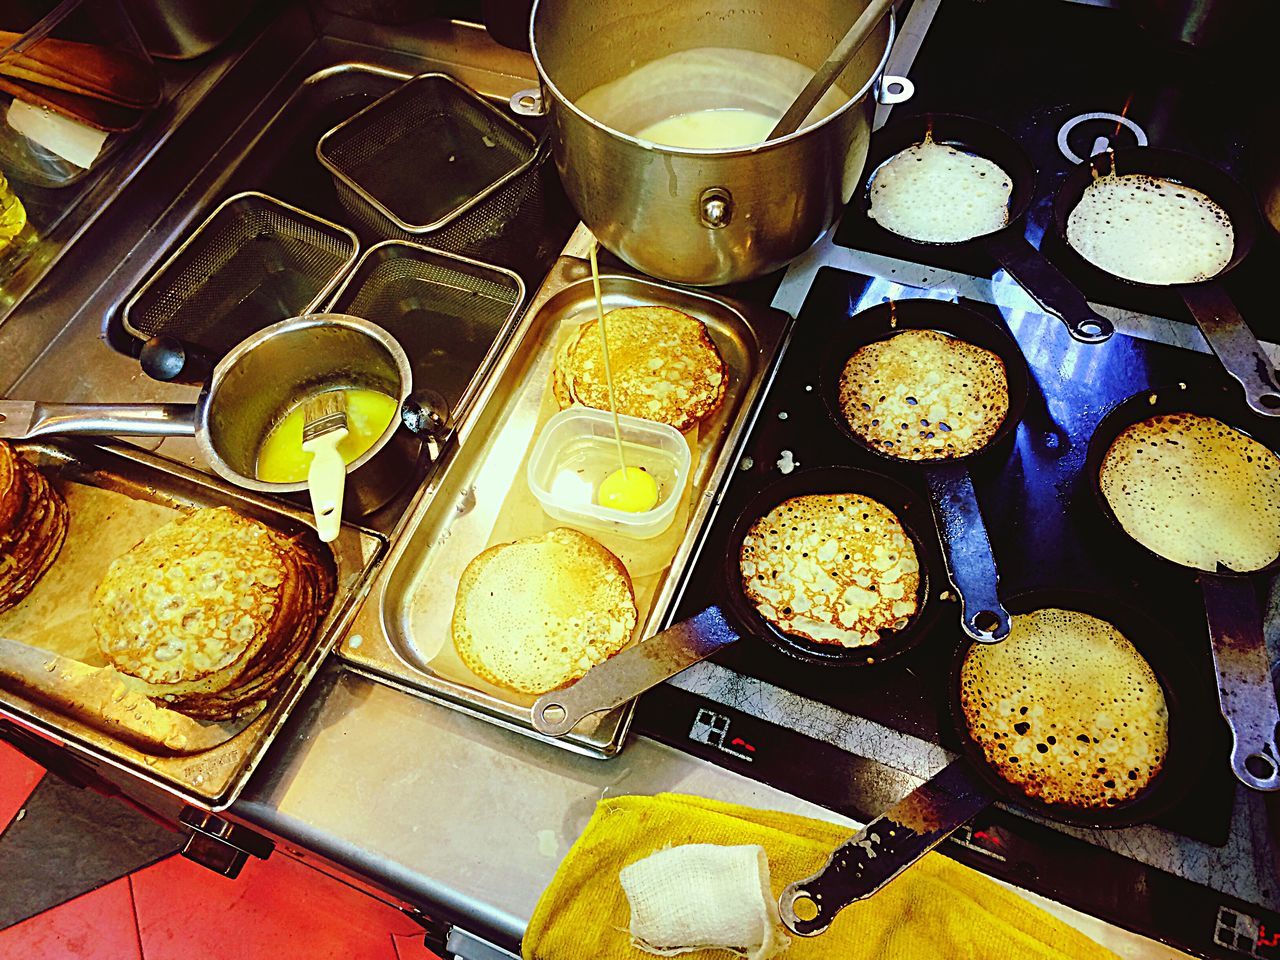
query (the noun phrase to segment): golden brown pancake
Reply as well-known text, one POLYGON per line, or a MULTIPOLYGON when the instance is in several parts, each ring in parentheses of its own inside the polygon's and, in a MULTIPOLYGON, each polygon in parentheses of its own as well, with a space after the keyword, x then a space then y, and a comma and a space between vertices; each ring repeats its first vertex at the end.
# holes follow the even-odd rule
POLYGON ((877 643, 885 633, 905 628, 918 609, 920 580, 918 559, 912 541, 893 512, 875 500, 858 494, 803 495, 783 502, 751 525, 740 548, 740 570, 745 594, 761 615, 783 632, 819 643, 858 647, 877 643))
POLYGON ((1224 270, 1234 253, 1234 230, 1226 211, 1206 195, 1180 183, 1140 174, 1112 175, 1095 178, 1069 215, 1066 232, 1069 243, 1082 257, 1109 273, 1137 282, 1160 285, 1188 283, 1209 279, 1224 270))
MULTIPOLYGON (((604 315, 618 412, 668 424, 683 432, 715 412, 723 401, 727 385, 727 366, 701 320, 667 307, 647 306, 615 309, 604 315)), ((562 410, 576 403, 599 409, 609 409, 606 376, 597 320, 588 320, 572 333, 558 351, 553 376, 553 391, 562 410)))
POLYGON ((1188 412, 1156 416, 1124 428, 1105 454, 1100 470, 1101 491, 1123 529, 1146 548, 1173 562, 1211 572, 1222 566, 1240 573, 1261 569, 1280 556, 1280 458, 1265 445, 1217 420, 1188 412))
POLYGON ((1003 779, 1043 802, 1087 809, 1106 808, 1139 796, 1161 770, 1168 751, 1168 710, 1160 684, 1147 661, 1113 625, 1088 614, 1060 609, 1046 609, 1013 617, 1010 635, 999 644, 973 644, 962 666, 960 700, 968 732, 1003 779))
POLYGON ((9 515, 8 525, 0 529, 0 612, 14 607, 28 595, 55 560, 65 540, 69 519, 66 505, 61 496, 35 467, 16 454, 8 444, 0 443, 0 481, 9 485, 5 510, 9 515))
POLYGON ((1009 390, 1003 361, 991 351, 936 331, 909 329, 861 347, 846 362, 839 381, 839 406, 851 429, 873 447, 890 456, 908 460, 948 459, 965 456, 983 448, 1001 427, 1009 410, 1009 390))
POLYGON ((629 575, 617 557, 592 538, 569 528, 557 528, 548 533, 490 547, 471 561, 460 578, 452 621, 452 635, 456 650, 469 669, 488 682, 523 693, 538 694, 559 688, 583 676, 590 668, 616 654, 629 643, 637 622, 637 611, 629 575))

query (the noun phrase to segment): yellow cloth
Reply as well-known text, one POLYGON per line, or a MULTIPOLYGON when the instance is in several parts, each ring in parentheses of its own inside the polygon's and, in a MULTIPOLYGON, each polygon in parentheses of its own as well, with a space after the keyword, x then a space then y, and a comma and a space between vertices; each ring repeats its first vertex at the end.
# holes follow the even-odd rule
MULTIPOLYGON (((524 960, 642 960, 649 955, 630 945, 628 904, 617 878, 620 869, 665 847, 687 843, 760 844, 767 852, 775 897, 790 882, 814 874, 850 832, 841 826, 789 814, 753 809, 690 796, 663 794, 651 797, 627 796, 601 801, 584 832, 568 854, 536 907, 523 942, 524 960)), ((785 959, 860 960, 1007 960, 1117 960, 1114 955, 1077 931, 981 875, 938 854, 929 854, 873 897, 844 909, 827 932, 815 938, 792 937, 785 959)), ((680 955, 683 960, 727 960, 729 953, 703 950, 680 955)))

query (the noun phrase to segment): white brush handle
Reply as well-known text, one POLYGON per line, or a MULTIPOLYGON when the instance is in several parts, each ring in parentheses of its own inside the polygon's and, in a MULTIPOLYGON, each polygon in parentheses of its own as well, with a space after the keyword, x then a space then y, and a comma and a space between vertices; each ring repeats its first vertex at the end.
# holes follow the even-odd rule
POLYGON ((339 536, 347 466, 337 448, 338 443, 346 436, 346 430, 337 430, 325 434, 308 444, 312 457, 308 474, 308 485, 317 532, 322 542, 331 542, 339 536))

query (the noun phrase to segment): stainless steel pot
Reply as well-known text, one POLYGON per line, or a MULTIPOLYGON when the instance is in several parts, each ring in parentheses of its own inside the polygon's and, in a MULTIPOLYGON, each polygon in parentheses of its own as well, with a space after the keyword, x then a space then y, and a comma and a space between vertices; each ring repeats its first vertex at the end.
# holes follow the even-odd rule
POLYGON ((623 0, 608 4, 537 0, 531 20, 531 45, 542 87, 512 97, 513 110, 527 114, 548 113, 556 162, 568 196, 580 216, 602 243, 629 264, 655 277, 695 285, 717 285, 751 278, 779 268, 808 248, 833 222, 858 185, 869 142, 875 93, 893 82, 901 91, 883 102, 897 102, 911 96, 906 79, 882 77, 894 35, 892 16, 880 23, 836 83, 851 99, 829 116, 786 137, 737 149, 687 149, 652 144, 613 128, 574 105, 584 93, 668 54, 701 47, 731 47, 784 56, 816 70, 866 5, 825 0, 804 0, 783 4, 761 0, 715 0, 694 4, 673 4, 659 0, 623 0))
MULTIPOLYGON (((340 314, 313 314, 282 321, 259 331, 242 341, 218 362, 196 404, 69 404, 0 400, 0 437, 24 439, 53 434, 129 436, 194 436, 207 463, 217 475, 243 488, 273 494, 304 492, 307 482, 273 483, 256 478, 256 460, 264 438, 282 415, 318 389, 332 386, 368 388, 385 393, 404 403, 413 390, 410 361, 398 342, 382 328, 366 320, 340 314)), ((344 512, 357 517, 386 503, 410 479, 423 442, 395 417, 368 451, 349 465, 344 512)))

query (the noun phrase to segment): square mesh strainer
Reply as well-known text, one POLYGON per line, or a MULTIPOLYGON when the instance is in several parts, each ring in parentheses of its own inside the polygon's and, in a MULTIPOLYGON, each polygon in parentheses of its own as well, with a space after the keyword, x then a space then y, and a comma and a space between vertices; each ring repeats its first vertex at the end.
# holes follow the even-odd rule
POLYGON ((371 247, 330 303, 327 311, 360 317, 381 326, 401 344, 411 360, 415 387, 429 389, 442 396, 455 419, 460 416, 483 379, 482 375, 500 351, 524 300, 525 285, 517 273, 407 241, 391 240, 371 247))
POLYGON ((326 298, 357 258, 359 244, 354 232, 263 194, 249 192, 227 198, 125 303, 122 319, 125 330, 142 340, 159 335, 172 336, 220 356, 245 337, 277 321, 312 311, 326 298))
POLYGON ((462 83, 445 74, 433 73, 417 76, 326 133, 317 144, 317 158, 332 175, 341 201, 351 212, 372 214, 384 229, 391 226, 415 235, 441 229, 527 169, 535 157, 534 136, 462 83))

